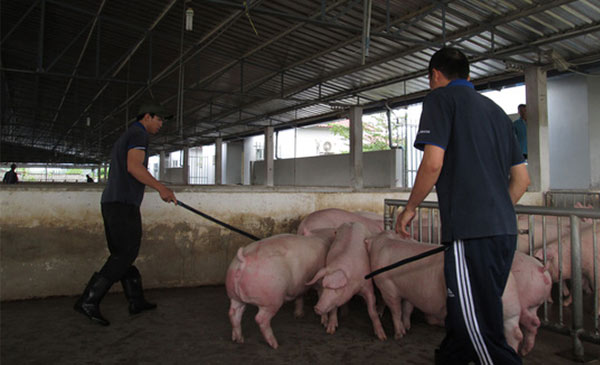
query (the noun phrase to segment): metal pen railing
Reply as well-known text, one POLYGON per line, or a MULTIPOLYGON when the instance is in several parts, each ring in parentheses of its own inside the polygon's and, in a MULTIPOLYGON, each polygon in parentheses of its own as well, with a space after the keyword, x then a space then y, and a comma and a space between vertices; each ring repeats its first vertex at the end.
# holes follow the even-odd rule
MULTIPOLYGON (((598 307, 599 303, 598 292, 598 238, 598 220, 600 220, 600 209, 560 208, 516 205, 515 210, 517 215, 526 215, 528 228, 526 232, 521 231, 520 234, 528 233, 529 254, 533 255, 535 248, 543 250, 543 263, 546 264, 548 240, 547 233, 547 217, 555 217, 557 224, 557 236, 556 240, 558 255, 558 292, 560 298, 564 289, 563 257, 562 252, 563 238, 570 237, 571 245, 571 274, 570 283, 572 299, 571 327, 569 328, 564 324, 563 309, 559 299, 558 321, 549 320, 548 303, 544 302, 544 317, 542 321, 543 327, 562 333, 571 335, 573 342, 573 356, 577 359, 583 359, 584 355, 582 339, 593 343, 600 343, 600 334, 598 320, 598 307), (586 323, 592 325, 591 329, 584 329, 583 296, 582 250, 580 225, 581 219, 592 219, 592 223, 584 230, 592 235, 591 241, 593 262, 592 275, 588 272, 588 280, 593 292, 593 301, 592 320, 586 323), (542 224, 542 235, 541 244, 535 241, 535 216, 540 216, 542 224), (563 237, 563 217, 569 217, 569 222, 567 227, 570 231, 570 235, 563 237)), ((441 243, 441 225, 439 221, 439 211, 437 202, 422 202, 417 209, 417 215, 409 228, 410 235, 417 240, 432 243, 441 243), (427 236, 423 235, 423 225, 427 226, 427 236)), ((386 230, 393 229, 398 208, 407 204, 408 200, 384 199, 384 224, 386 230)))

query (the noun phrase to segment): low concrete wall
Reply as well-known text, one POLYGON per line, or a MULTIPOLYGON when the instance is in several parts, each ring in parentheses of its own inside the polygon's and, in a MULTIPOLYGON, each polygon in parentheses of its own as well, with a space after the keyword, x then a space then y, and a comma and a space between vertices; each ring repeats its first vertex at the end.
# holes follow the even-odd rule
MULTIPOLYGON (((99 270, 108 255, 105 240, 99 200, 104 186, 100 184, 20 184, 13 186, 0 186, 0 300, 10 300, 50 296, 79 294, 93 272, 99 270)), ((142 245, 136 263, 143 275, 145 288, 157 288, 223 284, 228 266, 238 248, 251 242, 248 238, 217 225, 183 208, 162 202, 156 192, 148 188, 142 207, 143 231, 142 245)), ((409 194, 400 190, 378 189, 361 190, 316 188, 273 188, 241 186, 198 186, 194 187, 173 187, 179 200, 207 214, 259 237, 265 237, 284 232, 294 232, 301 219, 312 211, 332 207, 355 211, 369 211, 382 214, 384 198, 407 199, 409 194)), ((527 205, 538 198, 533 195, 520 203, 527 205)), ((112 290, 121 290, 121 285, 114 285, 112 290)))
MULTIPOLYGON (((290 159, 278 159, 274 161, 274 186, 329 186, 344 187, 351 186, 350 154, 339 154, 337 155, 327 155, 290 159)), ((391 150, 363 152, 363 176, 364 186, 370 188, 399 188, 403 186, 402 176, 403 168, 403 149, 395 149, 391 150)), ((264 160, 252 162, 252 184, 257 186, 265 183, 265 164, 264 160)))

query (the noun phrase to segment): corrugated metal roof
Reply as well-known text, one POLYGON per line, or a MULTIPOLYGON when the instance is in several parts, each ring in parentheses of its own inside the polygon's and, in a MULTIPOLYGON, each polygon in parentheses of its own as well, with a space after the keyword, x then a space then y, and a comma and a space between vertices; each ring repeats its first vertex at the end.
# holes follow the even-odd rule
POLYGON ((247 2, 220 0, 141 0, 120 1, 72 0, 1 0, 1 136, 3 161, 53 160, 106 160, 113 142, 135 116, 139 103, 153 97, 182 118, 167 123, 151 143, 154 151, 211 143, 220 135, 225 141, 263 132, 266 125, 282 128, 342 117, 350 105, 361 105, 367 110, 378 110, 422 97, 428 89, 427 68, 430 55, 444 44, 462 49, 472 61, 471 77, 476 84, 522 79, 522 69, 536 65, 551 70, 586 72, 600 63, 600 0, 493 0, 420 1, 416 0, 373 0, 368 55, 362 64, 364 1, 348 0, 256 0, 247 2), (194 9, 194 31, 182 31, 185 9, 194 9), (182 94, 182 110, 177 109, 182 94))

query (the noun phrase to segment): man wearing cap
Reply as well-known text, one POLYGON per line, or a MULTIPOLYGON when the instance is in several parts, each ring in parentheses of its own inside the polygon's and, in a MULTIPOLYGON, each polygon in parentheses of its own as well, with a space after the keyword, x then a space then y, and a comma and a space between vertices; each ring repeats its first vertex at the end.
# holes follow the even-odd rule
POLYGON ((136 121, 123 133, 113 146, 108 180, 101 199, 101 208, 110 255, 99 272, 93 274, 82 295, 75 304, 74 309, 100 324, 106 326, 110 324, 101 314, 99 304, 114 282, 121 281, 124 292, 129 302, 129 313, 134 314, 156 308, 156 304, 147 302, 144 297, 140 273, 133 263, 137 257, 141 242, 142 230, 140 208, 146 184, 158 191, 163 201, 177 203, 174 192, 158 181, 147 171, 148 153, 148 134, 157 134, 165 120, 170 118, 162 105, 155 103, 141 105, 136 121))

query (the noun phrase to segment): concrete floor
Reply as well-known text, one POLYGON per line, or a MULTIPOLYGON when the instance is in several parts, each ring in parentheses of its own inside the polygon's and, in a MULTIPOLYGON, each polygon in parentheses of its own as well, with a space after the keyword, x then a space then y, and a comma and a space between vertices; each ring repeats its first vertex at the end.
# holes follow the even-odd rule
MULTIPOLYGON (((387 311, 382 321, 389 339, 382 342, 375 337, 362 299, 355 297, 350 303, 348 314, 340 318, 340 327, 335 335, 326 334, 312 308, 316 301, 316 295, 310 293, 305 303, 306 316, 299 319, 293 318, 293 304, 287 302, 271 323, 280 346, 276 351, 268 347, 254 321, 256 308, 248 307, 243 319, 244 345, 231 342, 231 329, 227 315, 229 303, 224 286, 154 290, 147 291, 146 298, 159 304, 157 310, 136 316, 128 316, 126 300, 121 293, 108 294, 102 304, 102 313, 113 323, 108 328, 94 324, 73 310, 74 297, 62 297, 1 303, 0 314, 1 344, 1 365, 20 364, 295 364, 433 364, 433 350, 444 336, 444 329, 426 325, 418 315, 413 315, 413 327, 405 338, 394 342, 391 319, 387 311)), ((577 364, 556 355, 559 351, 569 350, 571 342, 569 337, 542 330, 538 335, 535 348, 524 360, 524 364, 577 364)), ((599 364, 600 346, 585 343, 586 353, 595 355, 592 363, 599 364)))

